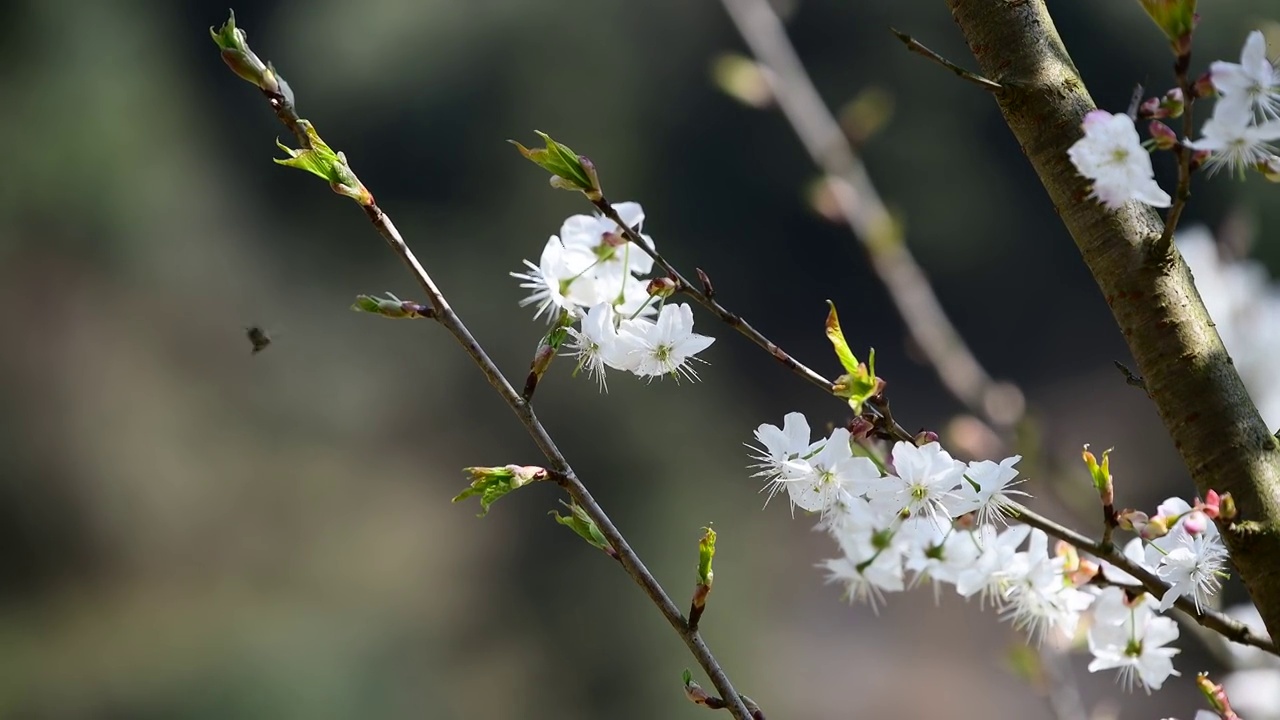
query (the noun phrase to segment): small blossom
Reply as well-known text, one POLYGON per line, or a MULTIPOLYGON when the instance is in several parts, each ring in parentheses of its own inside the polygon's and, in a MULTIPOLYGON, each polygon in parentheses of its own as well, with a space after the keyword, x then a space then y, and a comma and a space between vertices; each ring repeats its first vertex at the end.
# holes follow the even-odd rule
POLYGON ((1007 582, 1014 557, 1018 554, 1017 549, 1029 535, 1031 529, 1024 525, 1015 525, 1001 532, 991 525, 983 525, 973 536, 982 553, 973 564, 959 573, 956 582, 957 592, 966 598, 978 593, 983 606, 988 598, 999 598, 1007 582))
POLYGON ((910 586, 914 586, 924 579, 930 580, 934 589, 935 603, 939 603, 942 584, 956 585, 962 573, 972 567, 983 553, 972 531, 950 531, 944 534, 939 533, 927 541, 910 543, 904 566, 914 573, 910 586))
POLYGON ((1264 119, 1280 118, 1280 70, 1267 58, 1265 37, 1261 31, 1255 30, 1249 34, 1242 49, 1240 64, 1217 60, 1210 65, 1210 72, 1213 86, 1222 97, 1219 103, 1228 103, 1252 113, 1255 109, 1264 119))
POLYGON ((1068 155, 1080 174, 1094 182, 1092 195, 1109 208, 1117 209, 1130 200, 1139 200, 1155 207, 1169 207, 1172 198, 1156 184, 1149 154, 1142 146, 1132 119, 1127 115, 1096 110, 1087 114, 1084 120, 1084 136, 1069 148, 1068 155))
POLYGON ((1028 550, 1015 554, 1006 573, 1006 586, 1003 599, 1005 604, 1002 619, 1009 619, 1017 630, 1026 630, 1033 643, 1040 643, 1052 629, 1067 637, 1074 635, 1081 613, 1093 602, 1093 596, 1068 585, 1063 578, 1064 558, 1050 556, 1047 551, 1047 537, 1043 531, 1034 528, 1029 535, 1028 550))
MULTIPOLYGON (((653 258, 622 236, 620 227, 610 219, 600 216, 576 215, 567 219, 562 226, 560 236, 567 248, 583 250, 596 258, 598 274, 619 277, 628 274, 645 275, 653 269, 653 258)), ((621 202, 613 205, 620 218, 630 226, 638 231, 645 218, 644 211, 637 202, 621 202)), ((654 247, 652 237, 641 235, 650 248, 654 247)))
POLYGON ((804 415, 796 411, 785 415, 782 429, 770 424, 761 424, 754 433, 758 446, 747 445, 753 452, 752 459, 758 461, 749 467, 759 469, 752 477, 764 477, 768 479, 765 489, 769 492, 766 504, 786 485, 785 479, 793 479, 797 471, 803 471, 807 466, 787 464, 795 460, 805 460, 818 451, 824 443, 810 443, 810 427, 804 415))
POLYGON ((581 328, 569 327, 568 332, 573 340, 568 348, 574 352, 570 353, 578 359, 578 369, 585 369, 589 377, 595 378, 601 390, 606 392, 605 366, 628 371, 628 356, 620 352, 617 330, 615 326, 615 314, 612 306, 607 303, 599 303, 588 311, 580 323, 581 328))
POLYGON ((530 296, 520 301, 520 307, 537 304, 536 319, 546 313, 549 323, 554 323, 559 315, 559 310, 573 311, 578 304, 595 305, 594 289, 589 282, 577 282, 589 268, 592 262, 589 255, 568 251, 558 237, 553 235, 545 245, 538 266, 527 260, 523 261, 530 271, 525 273, 511 272, 511 276, 524 281, 520 286, 531 291, 530 296), (586 297, 578 293, 584 289, 592 293, 586 297))
POLYGON ((819 565, 828 571, 827 583, 843 583, 845 597, 850 602, 866 602, 876 614, 884 599, 884 592, 900 592, 905 588, 901 561, 898 556, 879 552, 873 546, 867 545, 860 550, 841 558, 828 560, 819 565))
POLYGON ((868 483, 878 480, 881 476, 877 467, 867 458, 854 456, 850 444, 850 434, 845 428, 836 428, 818 453, 809 460, 791 460, 778 480, 785 483, 792 506, 811 512, 818 512, 825 516, 838 502, 847 504, 857 495, 861 494, 868 483))
POLYGON ((1027 493, 1010 488, 1026 480, 1017 478, 1018 470, 1012 466, 1021 460, 1021 456, 1013 456, 1002 461, 998 464, 988 460, 978 461, 969 463, 958 490, 960 512, 977 512, 977 524, 996 522, 1006 525, 1007 507, 1013 502, 1009 495, 1027 495, 1027 493))
POLYGON ((1199 611, 1207 597, 1215 594, 1220 588, 1227 552, 1214 525, 1210 523, 1201 533, 1193 534, 1183 526, 1158 541, 1165 554, 1161 556, 1157 574, 1171 585, 1160 602, 1159 610, 1164 613, 1180 597, 1190 595, 1199 611))
POLYGON ((635 364, 632 370, 635 374, 645 377, 672 375, 678 380, 681 376, 696 381, 697 373, 689 364, 696 354, 707 348, 714 342, 714 338, 694 333, 692 310, 688 304, 668 305, 663 306, 656 322, 643 319, 624 320, 619 329, 619 339, 635 364))
POLYGON ((952 517, 961 514, 962 497, 956 492, 965 470, 965 465, 956 461, 934 441, 919 447, 907 442, 897 442, 893 448, 892 457, 895 474, 887 476, 868 491, 868 498, 893 513, 908 517, 926 518, 939 528, 948 526, 952 517))
MULTIPOLYGON (((1169 676, 1181 674, 1173 668, 1172 657, 1181 651, 1167 646, 1179 637, 1179 628, 1174 620, 1156 614, 1146 601, 1129 608, 1127 617, 1122 617, 1121 622, 1095 622, 1088 632, 1089 648, 1094 657, 1087 668, 1092 672, 1108 669, 1119 669, 1121 682, 1130 690, 1136 680, 1140 681, 1147 692, 1160 688, 1169 676)), ((1103 592, 1124 594, 1119 589, 1111 588, 1103 592)))
POLYGON ((1251 168, 1266 160, 1275 150, 1269 143, 1280 138, 1280 120, 1274 119, 1256 125, 1252 123, 1253 116, 1248 107, 1219 100, 1215 106, 1213 116, 1202 126, 1200 139, 1186 144, 1193 149, 1212 153, 1205 165, 1210 176, 1226 166, 1233 175, 1242 175, 1245 169, 1251 168))

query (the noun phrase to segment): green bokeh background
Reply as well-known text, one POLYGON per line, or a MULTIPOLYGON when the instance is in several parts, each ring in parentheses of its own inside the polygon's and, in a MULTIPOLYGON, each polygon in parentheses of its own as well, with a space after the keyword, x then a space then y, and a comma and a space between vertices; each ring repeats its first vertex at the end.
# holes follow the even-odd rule
MULTIPOLYGON (((392 323, 347 310, 357 292, 416 297, 412 282, 354 206, 311 177, 270 163, 282 130, 257 92, 223 67, 206 29, 226 19, 225 3, 51 0, 0 3, 0 136, 5 144, 0 212, 0 717, 64 719, 345 718, 702 718, 709 712, 683 700, 679 674, 693 659, 621 569, 548 519, 558 492, 536 485, 505 499, 481 520, 474 505, 451 505, 465 466, 539 462, 536 448, 451 339, 432 323, 392 323), (274 332, 272 347, 252 358, 242 330, 257 323, 274 332)), ((806 209, 803 189, 816 175, 780 114, 745 108, 714 89, 709 64, 742 44, 718 2, 600 0, 245 1, 234 9, 255 50, 275 63, 328 144, 343 151, 499 365, 521 378, 540 334, 510 277, 584 201, 555 190, 504 141, 544 129, 594 159, 611 198, 644 203, 647 230, 678 268, 707 270, 722 300, 802 360, 831 375, 837 367, 821 331, 827 297, 836 301, 855 347, 875 346, 898 415, 908 426, 941 428, 960 409, 907 345, 901 324, 848 232, 806 209)), ((698 329, 718 336, 698 385, 616 378, 606 397, 558 363, 538 393, 539 412, 582 477, 681 605, 692 586, 699 527, 713 521, 721 540, 705 634, 733 679, 775 718, 898 717, 1050 717, 1037 691, 1008 671, 1004 653, 1020 639, 991 612, 922 590, 893 598, 880 612, 845 606, 814 565, 835 548, 780 504, 763 511, 743 445, 756 425, 800 409, 817 425, 845 420, 845 411, 702 313, 698 329)), ((900 47, 891 24, 965 65, 970 57, 942 1, 789 2, 789 30, 825 97, 836 108, 871 86, 892 94, 894 118, 863 150, 872 174, 957 324, 994 375, 1021 383, 1040 424, 1046 465, 1073 463, 1083 442, 1115 447, 1122 504, 1137 506, 1192 489, 1150 405, 1110 368, 1128 355, 1086 270, 989 97, 900 47)), ((1165 44, 1134 1, 1050 2, 1063 37, 1101 107, 1123 110, 1135 81, 1161 91, 1169 82, 1165 44)), ((1253 224, 1256 254, 1275 267, 1280 210, 1274 185, 1220 181, 1197 184, 1191 222, 1253 224)), ((1194 715, 1193 673, 1215 667, 1187 636, 1172 690, 1136 698, 1072 661, 1085 700, 1117 703, 1124 718, 1194 715)), ((1196 69, 1210 58, 1236 59, 1245 32, 1278 15, 1271 2, 1202 2, 1196 69)), ((1087 487, 1082 469, 1065 489, 1030 483, 1045 510, 1063 518, 1087 487)), ((1161 182, 1172 188, 1169 158, 1160 158, 1161 182)))

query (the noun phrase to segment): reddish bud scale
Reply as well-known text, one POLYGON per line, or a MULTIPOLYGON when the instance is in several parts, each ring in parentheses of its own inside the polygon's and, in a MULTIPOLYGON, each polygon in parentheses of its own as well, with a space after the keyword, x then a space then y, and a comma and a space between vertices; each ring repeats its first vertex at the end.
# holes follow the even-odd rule
POLYGON ((1171 150, 1178 145, 1178 134, 1159 120, 1152 120, 1151 125, 1151 138, 1156 141, 1156 147, 1161 150, 1171 150))

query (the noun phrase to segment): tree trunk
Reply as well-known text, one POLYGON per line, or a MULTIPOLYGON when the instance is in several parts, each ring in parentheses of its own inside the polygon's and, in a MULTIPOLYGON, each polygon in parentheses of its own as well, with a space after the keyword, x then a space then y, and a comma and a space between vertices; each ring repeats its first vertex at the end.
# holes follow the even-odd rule
POLYGON ((1280 638, 1280 444, 1263 422, 1248 395, 1193 284, 1191 274, 1178 252, 1160 259, 1150 250, 1163 225, 1153 209, 1133 201, 1119 211, 1110 211, 1089 197, 1089 182, 1077 174, 1067 157, 1067 148, 1081 136, 1082 117, 1095 107, 1041 0, 948 0, 949 6, 984 74, 1005 88, 993 94, 1006 121, 1041 180, 1112 311, 1163 422, 1202 496, 1208 489, 1232 493, 1240 512, 1236 521, 1220 525, 1230 553, 1273 638, 1280 638))

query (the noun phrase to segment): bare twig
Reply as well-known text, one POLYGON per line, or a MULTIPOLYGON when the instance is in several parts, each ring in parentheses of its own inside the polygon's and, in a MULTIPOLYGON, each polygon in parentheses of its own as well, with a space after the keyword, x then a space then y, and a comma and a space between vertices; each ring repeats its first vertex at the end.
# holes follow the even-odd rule
POLYGON ((1114 365, 1120 373, 1124 376, 1126 384, 1141 389, 1144 393, 1148 393, 1143 379, 1134 374, 1128 367, 1119 361, 1113 361, 1114 365))
POLYGON ((959 66, 922 44, 911 36, 896 29, 890 28, 891 32, 901 41, 905 44, 908 50, 919 54, 939 64, 964 80, 974 83, 986 90, 993 91, 1003 90, 1003 86, 998 83, 963 68, 959 66))
POLYGON ((652 258, 672 280, 676 281, 680 290, 694 299, 740 333, 765 350, 792 372, 829 393, 833 391, 832 382, 795 359, 757 330, 740 316, 730 311, 714 299, 710 279, 704 271, 698 270, 700 285, 694 285, 644 239, 636 229, 627 225, 610 202, 602 196, 592 202, 603 215, 618 225, 624 236, 652 258))
MULTIPOLYGON (((617 553, 618 561, 654 604, 685 643, 724 700, 726 707, 737 720, 751 720, 752 715, 699 633, 690 629, 681 612, 575 473, 527 401, 517 392, 449 304, 444 295, 407 245, 389 217, 376 204, 369 193, 366 201, 360 203, 367 217, 395 254, 414 276, 435 311, 435 318, 459 343, 498 394, 515 414, 544 455, 557 477, 557 481, 594 522, 617 553)), ((293 105, 291 93, 261 88, 278 119, 297 137, 302 148, 311 148, 306 121, 299 118, 293 105)))
POLYGON ((1175 151, 1178 162, 1179 177, 1172 205, 1166 216, 1164 230, 1153 246, 1157 258, 1166 258, 1171 250, 1174 234, 1182 213, 1190 198, 1192 149, 1185 145, 1185 141, 1190 138, 1193 131, 1193 111, 1196 95, 1189 73, 1191 55, 1189 49, 1177 56, 1174 66, 1178 87, 1182 90, 1184 103, 1182 135, 1184 141, 1177 144, 1175 151))
POLYGON ((918 345, 948 391, 973 412, 997 428, 1007 429, 1020 418, 1021 412, 992 412, 992 400, 1017 389, 992 379, 975 357, 944 312, 924 273, 907 248, 899 228, 882 201, 863 164, 813 84, 786 35, 784 27, 767 0, 721 0, 756 59, 772 72, 766 73, 780 107, 814 162, 824 171, 845 221, 867 253, 872 268, 885 286, 912 339, 918 345))

